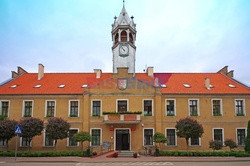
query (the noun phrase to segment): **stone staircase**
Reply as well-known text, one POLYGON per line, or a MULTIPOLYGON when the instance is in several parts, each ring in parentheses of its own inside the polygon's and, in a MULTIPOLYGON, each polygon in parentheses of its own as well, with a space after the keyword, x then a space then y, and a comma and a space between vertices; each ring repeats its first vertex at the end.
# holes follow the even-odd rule
POLYGON ((118 155, 118 157, 133 157, 134 152, 132 151, 121 151, 118 155))

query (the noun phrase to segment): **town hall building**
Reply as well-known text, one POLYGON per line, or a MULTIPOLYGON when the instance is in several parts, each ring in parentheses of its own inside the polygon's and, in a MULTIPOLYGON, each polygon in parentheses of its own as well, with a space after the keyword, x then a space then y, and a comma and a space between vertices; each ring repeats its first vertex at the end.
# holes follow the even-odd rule
MULTIPOLYGON (((153 67, 148 67, 145 73, 139 73, 135 71, 136 59, 136 25, 133 17, 129 17, 124 5, 119 16, 115 18, 111 32, 112 36, 113 72, 105 73, 100 69, 96 69, 91 73, 46 73, 44 65, 38 64, 38 73, 30 73, 19 66, 16 72, 12 70, 12 79, 0 85, 0 114, 10 119, 20 120, 27 117, 35 117, 43 120, 46 126, 48 119, 52 117, 60 117, 70 122, 69 138, 57 142, 57 150, 81 150, 80 145, 74 141, 72 136, 76 133, 82 131, 90 132, 91 138, 90 145, 93 151, 100 153, 104 144, 109 145, 112 150, 125 150, 143 153, 146 148, 154 147, 153 136, 156 132, 164 133, 168 142, 163 146, 163 150, 186 150, 185 139, 177 137, 175 125, 178 120, 189 117, 198 121, 204 127, 204 133, 201 138, 190 138, 189 143, 189 149, 197 151, 209 151, 209 141, 216 140, 223 142, 227 139, 233 139, 237 144, 239 150, 243 150, 247 131, 247 123, 250 118, 250 88, 233 78, 233 71, 228 71, 227 65, 217 72, 205 73, 155 73, 153 67)), ((33 138, 31 144, 31 151, 46 151, 53 150, 54 142, 46 137, 46 129, 42 134, 33 138)), ((26 150, 28 145, 25 138, 20 137, 19 150, 26 150)), ((15 150, 15 138, 9 142, 9 150, 15 150)), ((5 140, 0 139, 0 151, 4 150, 6 144, 5 140)))

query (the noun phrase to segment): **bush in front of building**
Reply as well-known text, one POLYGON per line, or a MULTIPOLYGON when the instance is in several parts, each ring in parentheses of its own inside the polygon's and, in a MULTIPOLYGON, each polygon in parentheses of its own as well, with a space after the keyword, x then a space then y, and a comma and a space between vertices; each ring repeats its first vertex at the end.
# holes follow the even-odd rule
POLYGON ((67 121, 61 118, 53 117, 48 119, 48 123, 46 127, 46 133, 49 138, 53 140, 55 140, 55 146, 54 146, 56 150, 57 140, 59 139, 63 139, 68 137, 68 136, 70 125, 67 121))
POLYGON ((188 151, 188 140, 191 138, 200 138, 204 132, 202 125, 197 122, 197 120, 192 119, 188 117, 187 117, 183 119, 180 119, 177 123, 175 127, 177 131, 176 133, 178 137, 183 138, 185 138, 186 142, 186 145, 188 151))
POLYGON ((250 119, 248 122, 247 135, 246 141, 245 144, 245 151, 250 153, 250 119))
MULTIPOLYGON (((54 157, 67 156, 71 156, 88 157, 87 152, 85 151, 81 152, 83 151, 52 151, 48 152, 17 152, 17 156, 20 157, 54 157)), ((13 157, 15 156, 15 152, 0 152, 0 156, 3 157, 13 157)), ((90 152, 90 156, 92 156, 92 152, 90 152)))
POLYGON ((32 138, 38 135, 41 135, 44 127, 42 126, 44 125, 43 121, 37 118, 29 117, 27 118, 25 118, 20 121, 20 125, 22 128, 22 136, 21 134, 22 138, 23 138, 27 139, 28 145, 28 151, 30 151, 30 143, 32 140, 32 138))
POLYGON ((212 148, 214 150, 218 150, 222 149, 223 145, 221 141, 215 140, 214 141, 210 141, 209 144, 209 148, 212 148))
POLYGON ((199 151, 191 151, 193 152, 189 151, 160 151, 159 154, 161 156, 196 156, 205 157, 214 156, 227 157, 231 156, 238 157, 250 157, 250 154, 243 151, 229 151, 225 152, 219 151, 211 152, 207 151, 209 152, 199 151))
POLYGON ((162 144, 166 143, 167 140, 164 134, 160 133, 161 132, 156 132, 153 137, 153 142, 160 144, 159 145, 159 147, 157 146, 156 145, 155 154, 157 156, 159 156, 159 148, 160 146, 161 147, 162 144))
POLYGON ((232 149, 237 148, 237 146, 235 142, 231 139, 226 139, 224 143, 225 143, 225 146, 227 146, 231 149, 229 150, 232 151, 232 149))
POLYGON ((14 120, 2 120, 4 121, 0 121, 0 138, 4 140, 6 140, 6 151, 8 151, 8 142, 11 138, 15 136, 14 132, 15 126, 16 126, 18 122, 14 120))

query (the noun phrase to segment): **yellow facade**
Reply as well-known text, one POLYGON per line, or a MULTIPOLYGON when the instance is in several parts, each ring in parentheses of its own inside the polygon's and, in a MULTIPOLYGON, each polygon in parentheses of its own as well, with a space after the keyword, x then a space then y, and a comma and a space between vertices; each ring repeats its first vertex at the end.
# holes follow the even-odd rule
MULTIPOLYGON (((0 101, 9 101, 9 119, 22 120, 23 106, 24 101, 33 101, 33 105, 32 116, 44 120, 46 126, 48 118, 46 115, 46 101, 55 101, 55 117, 61 117, 69 122, 71 126, 70 128, 80 131, 86 131, 91 133, 91 129, 100 129, 101 133, 100 138, 100 146, 92 146, 92 149, 100 153, 104 142, 111 142, 111 149, 117 150, 116 137, 116 131, 126 129, 129 133, 129 150, 143 153, 146 146, 144 146, 144 129, 153 129, 153 133, 160 132, 166 135, 166 129, 175 129, 176 121, 189 116, 189 100, 194 99, 198 101, 198 116, 191 117, 201 123, 204 129, 204 133, 201 139, 199 146, 189 146, 189 149, 201 151, 209 150, 209 141, 213 140, 213 128, 221 128, 223 132, 223 139, 232 139, 237 143, 236 129, 241 128, 246 129, 248 120, 250 119, 249 110, 249 106, 250 100, 249 95, 182 95, 162 95, 159 90, 152 86, 145 89, 129 89, 121 90, 116 87, 108 89, 102 89, 98 86, 95 88, 89 89, 81 95, 12 95, 0 96, 0 101), (142 112, 140 116, 139 123, 135 123, 130 121, 118 121, 106 123, 103 112, 117 112, 117 100, 127 100, 127 112, 142 112), (212 116, 212 99, 221 100, 222 116, 212 116), (245 116, 235 116, 235 99, 242 99, 244 103, 245 116), (71 100, 78 101, 79 117, 69 117, 69 104, 71 100), (166 116, 166 100, 175 100, 175 116, 166 116), (101 105, 101 116, 96 117, 92 116, 92 101, 100 101, 101 105), (144 116, 144 100, 152 100, 152 116, 144 116)), ((44 144, 44 134, 34 137, 32 141, 32 151, 45 151, 52 150, 53 147, 45 147, 44 144)), ((163 150, 186 150, 185 140, 182 138, 176 138, 176 143, 172 146, 164 145, 163 150)), ((68 139, 58 140, 57 150, 80 150, 80 145, 72 147, 68 146, 68 139)), ((131 76, 123 73, 123 70, 113 77, 116 78, 126 78, 131 76)), ((9 143, 9 149, 14 151, 15 143, 14 137, 9 143)), ((20 147, 21 151, 27 149, 26 147, 20 147)), ((243 146, 239 146, 239 149, 243 150, 243 146)), ((88 145, 85 142, 85 149, 88 145)), ((5 148, 1 146, 1 151, 5 148)), ((136 84, 139 82, 136 79, 136 84)))

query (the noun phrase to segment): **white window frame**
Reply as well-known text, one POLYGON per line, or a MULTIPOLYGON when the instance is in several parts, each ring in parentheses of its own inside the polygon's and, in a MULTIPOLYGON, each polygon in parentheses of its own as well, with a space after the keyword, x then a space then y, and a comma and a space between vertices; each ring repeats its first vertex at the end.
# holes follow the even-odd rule
POLYGON ((127 101, 127 113, 129 110, 129 99, 116 99, 116 112, 118 112, 118 101, 127 101))
POLYGON ((80 100, 69 100, 68 111, 68 117, 71 118, 79 118, 80 106, 80 100), (77 117, 70 117, 71 101, 77 101, 78 103, 78 113, 77 117))
MULTIPOLYGON (((20 137, 20 147, 28 148, 28 146, 22 146, 22 141, 23 137, 20 137)), ((32 147, 32 140, 30 143, 30 147, 32 147)))
POLYGON ((168 98, 166 99, 165 100, 165 116, 166 116, 170 117, 167 115, 167 101, 169 100, 173 100, 174 102, 174 116, 177 116, 176 103, 176 99, 168 98))
POLYGON ((33 117, 34 105, 34 100, 23 100, 23 104, 22 113, 22 117, 24 117, 25 109, 25 102, 27 102, 31 101, 32 103, 31 117, 33 117))
POLYGON ((178 145, 177 142, 177 134, 176 130, 177 132, 176 128, 165 128, 165 136, 167 139, 167 129, 174 129, 175 131, 175 145, 167 145, 169 144, 165 143, 165 146, 172 147, 176 147, 178 145))
POLYGON ((47 117, 47 102, 54 101, 55 103, 54 116, 55 118, 56 116, 56 100, 46 100, 45 103, 45 116, 43 117, 47 117))
POLYGON ((91 118, 93 115, 93 102, 96 101, 100 101, 100 116, 102 116, 102 100, 100 99, 92 99, 91 102, 91 118))
POLYGON ((199 145, 191 145, 191 137, 189 140, 189 146, 194 147, 200 147, 201 145, 201 137, 199 137, 199 145))
MULTIPOLYGON (((152 99, 143 99, 142 102, 142 112, 144 117, 144 101, 147 100, 151 100, 152 102, 152 116, 148 116, 151 117, 155 116, 154 115, 154 100, 152 99)), ((148 117, 147 115, 146 117, 148 117)))
MULTIPOLYGON (((143 128, 143 147, 146 147, 155 146, 155 142, 153 142, 153 145, 145 145, 144 139, 144 135, 145 131, 144 133, 145 129, 152 129, 153 131, 153 137, 155 132, 154 129, 155 128, 143 128)), ((153 138, 152 137, 152 139, 153 139, 153 138)))
POLYGON ((222 143, 224 147, 225 136, 224 138, 224 128, 212 128, 212 135, 213 141, 215 141, 214 138, 214 130, 217 129, 222 129, 222 143))
MULTIPOLYGON (((100 145, 92 145, 92 140, 90 140, 90 145, 91 147, 98 147, 98 146, 102 146, 102 128, 90 128, 90 135, 92 137, 92 130, 100 130, 100 145)), ((114 138, 115 138, 115 137, 114 138)), ((115 140, 115 139, 114 140, 115 140)))
POLYGON ((10 111, 10 100, 0 100, 0 107, 1 111, 0 109, 0 115, 2 115, 2 102, 8 102, 8 112, 7 119, 9 117, 10 111))
POLYGON ((212 112, 212 116, 215 117, 222 117, 223 115, 223 106, 222 99, 217 98, 213 98, 212 100, 211 98, 211 103, 212 109, 211 107, 212 112), (216 100, 220 100, 220 110, 221 116, 214 116, 213 113, 213 101, 216 100))
POLYGON ((238 142, 237 131, 239 129, 245 129, 245 138, 247 138, 247 128, 241 127, 243 128, 236 128, 236 139, 235 139, 236 141, 236 145, 242 147, 246 146, 244 145, 240 145, 238 144, 239 140, 238 142))
POLYGON ((235 115, 237 117, 245 117, 246 115, 246 110, 245 99, 235 99, 234 101, 235 115), (243 102, 243 110, 244 116, 237 116, 236 104, 236 100, 242 100, 243 102))
POLYGON ((56 146, 55 145, 55 139, 53 142, 53 146, 47 146, 45 144, 45 139, 46 133, 46 129, 44 129, 43 132, 43 147, 47 148, 48 147, 48 148, 56 146))
MULTIPOLYGON (((75 147, 79 147, 79 142, 77 142, 77 146, 70 146, 69 143, 69 135, 67 138, 67 147, 74 148, 75 147)), ((79 133, 79 128, 70 128, 69 131, 72 130, 77 130, 77 133, 79 133)))
POLYGON ((192 98, 188 99, 188 106, 189 116, 192 117, 196 117, 196 116, 191 116, 190 107, 190 101, 193 100, 197 100, 197 117, 199 116, 200 116, 200 112, 199 99, 195 98, 192 98))

